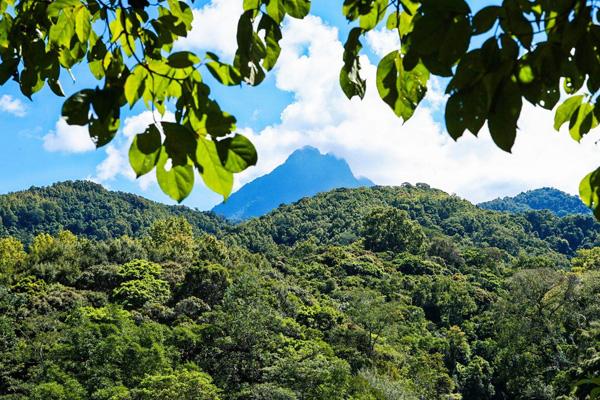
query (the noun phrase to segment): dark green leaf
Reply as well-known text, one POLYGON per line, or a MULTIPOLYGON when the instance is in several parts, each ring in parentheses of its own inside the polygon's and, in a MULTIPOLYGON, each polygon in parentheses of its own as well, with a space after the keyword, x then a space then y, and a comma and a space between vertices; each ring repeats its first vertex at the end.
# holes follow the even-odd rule
POLYGON ((144 133, 136 135, 130 147, 129 154, 129 161, 131 166, 136 173, 136 176, 139 177, 151 171, 155 166, 158 161, 159 154, 161 149, 161 135, 155 124, 152 124, 146 129, 144 133))
POLYGON ((257 153, 254 146, 244 135, 237 134, 233 137, 216 142, 216 146, 221 162, 225 169, 233 173, 238 173, 243 171, 250 166, 256 165, 257 159, 257 153))
POLYGON ((429 73, 423 65, 419 64, 412 71, 404 71, 401 55, 398 51, 393 51, 384 57, 378 65, 376 78, 377 86, 380 96, 392 109, 395 113, 405 121, 409 119, 424 96, 427 90, 426 85, 429 78, 429 73))
POLYGON ((188 68, 193 66, 196 64, 200 63, 200 59, 194 54, 190 52, 186 51, 177 52, 173 53, 168 57, 167 61, 168 65, 174 68, 188 68))
POLYGON ((241 84, 241 76, 238 70, 231 65, 220 62, 219 58, 213 53, 207 52, 207 58, 212 61, 208 61, 205 65, 211 74, 216 79, 222 84, 228 86, 232 86, 241 84))
POLYGON ((63 104, 61 114, 69 125, 80 125, 82 126, 88 124, 89 120, 90 105, 95 92, 90 89, 84 89, 70 96, 63 104))
POLYGON ((477 12, 473 18, 474 35, 476 35, 484 33, 490 30, 494 25, 497 20, 501 14, 501 7, 497 6, 487 6, 477 12))
POLYGON ((522 100, 519 87, 512 79, 508 78, 501 83, 498 91, 493 101, 494 105, 488 116, 488 126, 494 143, 504 151, 510 152, 516 138, 517 123, 522 107, 522 100))

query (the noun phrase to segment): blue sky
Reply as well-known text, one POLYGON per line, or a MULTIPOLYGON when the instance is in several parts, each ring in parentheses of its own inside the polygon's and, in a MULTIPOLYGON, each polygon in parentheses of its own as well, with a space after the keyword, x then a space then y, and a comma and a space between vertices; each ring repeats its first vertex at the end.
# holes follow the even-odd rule
MULTIPOLYGON (((378 98, 373 80, 377 59, 398 46, 394 34, 381 29, 364 38, 365 52, 362 62, 369 85, 365 101, 346 100, 337 84, 343 42, 350 27, 341 15, 339 2, 314 0, 311 18, 302 21, 292 20, 285 25, 282 55, 278 66, 261 86, 254 88, 213 86, 213 94, 223 108, 237 115, 239 130, 257 143, 260 163, 237 178, 236 187, 271 170, 297 148, 310 145, 347 159, 355 174, 365 176, 380 184, 400 184, 404 182, 425 182, 476 202, 541 186, 554 186, 574 194, 580 177, 596 167, 599 153, 592 136, 580 144, 571 141, 565 132, 552 131, 552 114, 530 106, 524 108, 519 124, 521 129, 512 156, 495 148, 484 129, 479 138, 465 137, 455 143, 443 132, 443 83, 433 79, 427 98, 413 118, 404 125, 378 98)), ((62 101, 46 89, 35 95, 32 102, 22 96, 14 82, 0 88, 0 145, 3 150, 0 159, 0 193, 8 192, 70 179, 93 179, 112 189, 133 192, 158 201, 170 202, 151 178, 136 181, 131 175, 125 155, 132 135, 139 132, 153 118, 139 106, 124 114, 121 132, 111 145, 95 151, 84 130, 70 127, 59 120, 62 101)), ((236 16, 240 14, 241 0, 213 0, 195 3, 195 29, 177 46, 199 52, 213 51, 230 60, 235 47, 236 16)), ((183 204, 206 210, 220 201, 219 197, 206 189, 198 178, 194 192, 183 204)), ((95 83, 84 65, 74 70, 75 84, 66 74, 60 78, 67 94, 95 83)), ((471 1, 473 8, 478 9, 490 2, 471 1)))

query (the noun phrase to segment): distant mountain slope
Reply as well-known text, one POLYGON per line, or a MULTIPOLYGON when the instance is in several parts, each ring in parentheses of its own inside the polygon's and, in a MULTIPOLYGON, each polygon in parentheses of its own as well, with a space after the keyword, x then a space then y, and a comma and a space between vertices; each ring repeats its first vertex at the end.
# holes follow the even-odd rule
POLYGON ((336 188, 352 188, 375 185, 370 180, 363 178, 356 178, 345 160, 341 159, 329 154, 322 155, 317 149, 311 147, 305 147, 292 153, 284 163, 276 168, 270 173, 252 181, 230 196, 227 201, 215 207, 212 211, 233 220, 242 220, 252 217, 263 215, 282 204, 288 204, 303 198, 336 188))
POLYGON ((510 254, 544 255, 548 248, 566 255, 572 255, 578 248, 600 246, 600 224, 590 215, 572 215, 558 217, 546 212, 538 211, 525 215, 484 210, 465 200, 422 184, 413 185, 405 184, 400 187, 389 187, 377 186, 368 188, 338 189, 305 198, 292 204, 279 207, 262 217, 251 219, 233 227, 229 233, 232 240, 253 251, 268 254, 278 245, 292 246, 312 238, 319 244, 343 245, 357 240, 361 234, 364 217, 374 208, 390 206, 406 210, 425 230, 429 236, 449 236, 453 242, 468 246, 499 248, 510 254))
POLYGON ((569 194, 553 188, 542 188, 521 193, 514 197, 508 197, 500 198, 479 204, 480 207, 487 209, 499 211, 518 212, 533 210, 548 210, 559 216, 563 216, 573 214, 591 214, 590 209, 585 206, 578 197, 569 194))
POLYGON ((64 228, 76 234, 98 239, 106 239, 126 235, 135 236, 157 219, 175 215, 185 216, 198 231, 217 233, 227 222, 212 213, 200 212, 181 206, 166 206, 129 193, 109 191, 97 184, 87 181, 70 181, 55 184, 48 187, 33 187, 29 189, 0 196, 0 236, 13 235, 27 243, 35 234, 44 232, 53 234, 64 228))

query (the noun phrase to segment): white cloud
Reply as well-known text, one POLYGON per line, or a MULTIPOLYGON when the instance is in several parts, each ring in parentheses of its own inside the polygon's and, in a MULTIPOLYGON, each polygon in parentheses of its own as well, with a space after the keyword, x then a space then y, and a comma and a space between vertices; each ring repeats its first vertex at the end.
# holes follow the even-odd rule
POLYGON ((375 54, 379 57, 383 57, 392 51, 400 48, 400 40, 397 31, 388 30, 384 27, 379 29, 370 31, 366 34, 366 41, 368 45, 375 54))
POLYGON ((22 117, 26 115, 26 108, 24 103, 20 100, 16 99, 9 95, 2 95, 0 98, 0 111, 8 113, 18 117, 22 117))
MULTIPOLYGON (((576 194, 579 179, 597 166, 600 151, 590 138, 579 144, 570 139, 567 133, 553 131, 551 112, 528 105, 524 107, 519 123, 520 129, 512 155, 501 151, 493 143, 486 128, 476 138, 468 133, 456 143, 448 136, 439 120, 443 114, 441 108, 444 98, 439 81, 433 80, 429 86, 430 92, 411 120, 403 124, 380 99, 374 84, 375 67, 365 56, 360 61, 369 85, 365 99, 348 101, 339 88, 337 78, 343 50, 336 28, 327 26, 318 17, 310 17, 302 21, 290 20, 285 29, 281 58, 275 71, 277 88, 294 93, 294 100, 282 113, 280 123, 267 127, 258 133, 248 129, 242 130, 257 145, 259 156, 258 166, 242 173, 237 186, 266 173, 282 162, 294 150, 305 145, 312 145, 324 152, 331 152, 347 160, 357 175, 369 177, 378 184, 397 185, 406 182, 424 182, 452 193, 456 193, 473 201, 480 201, 542 186, 552 186, 576 194)), ((391 44, 375 34, 367 38, 375 53, 384 53, 391 44)))
MULTIPOLYGON (((368 177, 379 184, 398 185, 404 182, 424 182, 476 202, 541 186, 552 186, 576 194, 579 179, 597 166, 600 151, 591 138, 587 138, 580 144, 573 141, 566 132, 556 133, 552 127, 552 113, 529 105, 524 107, 519 124, 521 128, 512 154, 504 153, 494 145, 486 128, 476 138, 468 133, 456 143, 447 135, 441 122, 445 97, 440 80, 430 80, 428 95, 411 120, 403 124, 379 98, 374 82, 376 67, 366 56, 361 57, 363 75, 368 81, 368 90, 364 100, 347 100, 339 87, 338 76, 342 60, 343 47, 336 28, 328 26, 318 17, 310 16, 302 20, 289 19, 285 26, 280 59, 273 73, 277 89, 293 93, 293 101, 282 111, 280 121, 259 131, 247 127, 239 129, 255 143, 259 154, 259 163, 238 176, 236 187, 268 172, 284 161, 291 152, 307 144, 346 159, 356 175, 368 177)), ((241 12, 239 0, 213 0, 210 4, 195 12, 195 28, 191 35, 177 46, 214 51, 231 58, 235 50, 235 24, 223 16, 241 12)), ((97 168, 95 180, 106 182, 121 176, 133 180, 133 174, 127 160, 127 151, 134 135, 144 130, 153 120, 150 111, 126 119, 123 128, 124 140, 106 148, 107 157, 97 168)), ((398 44, 384 32, 375 31, 367 36, 367 44, 377 56, 383 55, 398 44)), ((143 189, 155 183, 154 173, 137 180, 143 189)))
POLYGON ((243 11, 241 0, 213 0, 202 8, 193 10, 194 19, 193 20, 192 31, 188 33, 187 37, 180 40, 176 44, 178 48, 214 52, 228 62, 232 62, 237 46, 236 38, 237 26, 237 16, 241 15, 243 11))
POLYGON ((55 125, 55 130, 51 131, 43 137, 43 146, 45 150, 52 152, 79 153, 90 151, 96 149, 95 145, 89 136, 88 128, 84 126, 68 125, 64 119, 60 118, 55 125))
MULTIPOLYGON (((136 181, 135 174, 129 163, 128 152, 135 135, 144 132, 148 125, 160 121, 174 121, 174 115, 168 111, 161 117, 159 113, 155 111, 154 115, 148 110, 137 115, 126 118, 123 125, 122 132, 122 139, 107 146, 105 151, 107 156, 96 168, 96 174, 89 179, 99 183, 105 183, 113 180, 119 177, 123 177, 131 181, 136 181)), ((156 183, 155 173, 151 172, 137 179, 137 182, 142 190, 148 189, 152 184, 156 183)))

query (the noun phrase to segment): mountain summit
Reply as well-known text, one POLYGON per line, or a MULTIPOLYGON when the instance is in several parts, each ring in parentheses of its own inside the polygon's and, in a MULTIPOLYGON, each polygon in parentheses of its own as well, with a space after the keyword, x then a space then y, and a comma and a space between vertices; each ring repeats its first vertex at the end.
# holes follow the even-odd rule
POLYGON ((346 161, 329 154, 321 154, 318 149, 311 147, 305 147, 293 152, 286 161, 271 172, 250 182, 231 195, 227 201, 216 206, 213 211, 232 220, 242 220, 252 217, 263 215, 282 204, 292 203, 304 197, 337 188, 352 188, 375 185, 368 179, 355 177, 346 161))

